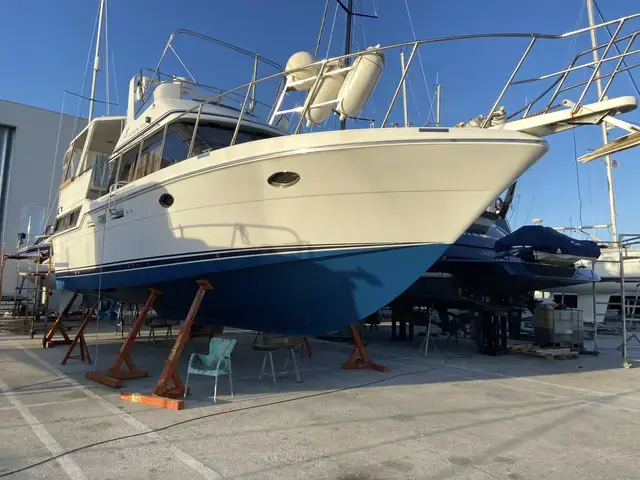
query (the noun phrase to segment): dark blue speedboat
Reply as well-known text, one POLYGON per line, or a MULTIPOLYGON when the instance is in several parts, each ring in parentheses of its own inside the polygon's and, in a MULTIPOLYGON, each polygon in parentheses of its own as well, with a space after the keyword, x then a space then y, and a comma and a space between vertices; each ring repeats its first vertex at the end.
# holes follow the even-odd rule
POLYGON ((439 310, 443 308, 464 308, 495 309, 516 308, 530 300, 534 291, 581 284, 600 280, 597 274, 588 268, 575 268, 574 263, 577 258, 598 258, 601 252, 594 242, 575 240, 548 227, 536 226, 525 226, 512 233, 506 217, 508 206, 498 213, 488 209, 478 219, 419 280, 414 283, 397 301, 417 305, 430 305, 439 310))

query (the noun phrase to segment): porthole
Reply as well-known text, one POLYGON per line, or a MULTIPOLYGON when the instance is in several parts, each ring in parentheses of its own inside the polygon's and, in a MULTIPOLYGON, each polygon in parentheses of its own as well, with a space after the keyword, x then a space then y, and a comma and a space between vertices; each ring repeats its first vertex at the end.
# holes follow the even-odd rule
POLYGON ((281 172, 277 172, 271 175, 268 179, 268 183, 273 186, 280 188, 289 187, 297 183, 300 179, 300 175, 294 172, 288 171, 283 171, 281 172))
POLYGON ((174 197, 171 195, 167 193, 160 195, 159 201, 160 205, 164 206, 162 207, 168 208, 172 206, 174 202, 174 197))

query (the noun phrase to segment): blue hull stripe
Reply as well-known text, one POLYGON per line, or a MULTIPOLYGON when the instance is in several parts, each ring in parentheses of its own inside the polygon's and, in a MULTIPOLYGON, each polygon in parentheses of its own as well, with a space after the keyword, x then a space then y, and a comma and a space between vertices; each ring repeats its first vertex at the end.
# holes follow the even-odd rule
POLYGON ((446 251, 447 244, 425 245, 385 248, 333 249, 200 260, 158 265, 150 268, 118 269, 107 274, 87 273, 76 275, 56 276, 58 288, 86 293, 95 293, 100 287, 107 297, 143 304, 151 287, 162 291, 154 306, 158 314, 167 318, 182 319, 187 314, 197 288, 195 280, 202 278, 210 280, 216 289, 205 295, 197 317, 198 323, 215 324, 285 334, 320 333, 342 329, 349 324, 356 322, 385 306, 406 289, 446 251))
MULTIPOLYGON (((211 260, 218 261, 235 258, 248 257, 252 263, 254 258, 264 256, 267 263, 271 263, 270 256, 275 255, 274 259, 278 261, 288 261, 314 258, 319 255, 344 254, 350 251, 357 254, 360 249, 371 248, 381 249, 386 248, 405 248, 409 246, 417 246, 425 244, 355 244, 337 245, 312 245, 282 246, 251 248, 220 249, 188 253, 138 258, 123 262, 122 261, 105 263, 100 266, 86 267, 75 269, 64 269, 56 268, 57 278, 61 279, 79 275, 104 274, 126 270, 172 265, 211 260)), ((232 264, 225 263, 236 268, 236 261, 232 264)))

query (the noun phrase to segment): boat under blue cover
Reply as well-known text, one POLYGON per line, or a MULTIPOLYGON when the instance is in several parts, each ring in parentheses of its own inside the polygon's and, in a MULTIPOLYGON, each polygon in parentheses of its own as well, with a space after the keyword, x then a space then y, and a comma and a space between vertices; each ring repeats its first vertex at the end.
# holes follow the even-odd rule
POLYGON ((406 246, 378 245, 346 247, 309 247, 272 251, 232 251, 233 255, 217 251, 182 257, 139 259, 125 264, 105 265, 100 269, 56 275, 57 288, 94 295, 100 288, 106 297, 128 302, 144 303, 151 287, 162 291, 153 308, 161 317, 173 319, 185 318, 197 289, 196 279, 208 279, 216 289, 205 294, 196 319, 197 323, 229 326, 273 333, 294 334, 316 334, 339 330, 370 315, 392 301, 440 258, 449 245, 440 244, 406 246))
MULTIPOLYGON (((549 264, 537 261, 527 261, 520 256, 505 253, 507 244, 521 245, 530 241, 532 237, 525 235, 529 230, 523 231, 521 235, 512 234, 507 221, 488 211, 461 236, 429 270, 403 293, 399 300, 417 304, 434 302, 441 305, 445 304, 450 308, 467 308, 479 304, 498 306, 518 306, 529 297, 533 291, 565 286, 576 285, 600 280, 599 276, 589 268, 576 268, 572 265, 549 264), (492 226, 483 229, 480 220, 492 226)), ((568 236, 553 231, 553 237, 561 237, 557 243, 550 241, 550 237, 536 228, 534 238, 537 247, 555 252, 565 253, 567 245, 572 245, 582 253, 592 253, 590 242, 581 242, 581 246, 575 247, 568 236)))
POLYGON ((527 251, 528 250, 538 251, 552 254, 578 256, 576 257, 598 259, 601 254, 600 248, 595 242, 588 240, 580 240, 574 239, 557 231, 550 227, 546 227, 541 225, 527 225, 520 228, 514 232, 496 241, 494 247, 497 252, 508 252, 515 249, 527 251))

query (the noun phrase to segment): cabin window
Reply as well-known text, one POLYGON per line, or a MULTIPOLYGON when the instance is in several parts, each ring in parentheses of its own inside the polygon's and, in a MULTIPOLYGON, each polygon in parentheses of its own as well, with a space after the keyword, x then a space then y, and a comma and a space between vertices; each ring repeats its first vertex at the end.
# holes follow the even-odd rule
POLYGON ((93 165, 89 187, 86 198, 93 200, 98 198, 106 193, 109 185, 110 175, 109 169, 113 164, 109 162, 106 156, 96 157, 97 162, 93 165))
MULTIPOLYGON (((193 134, 194 122, 175 122, 168 127, 160 168, 164 168, 187 158, 189 148, 193 134)), ((211 122, 200 122, 198 127, 193 149, 191 156, 196 156, 211 151, 230 146, 236 125, 227 125, 211 122)), ((239 130, 236 144, 272 137, 272 133, 261 132, 254 130, 239 130)))
POLYGON ((56 220, 54 227, 54 233, 58 233, 67 230, 76 226, 78 221, 81 207, 78 207, 72 211, 63 215, 56 220))
POLYGON ((73 178, 78 167, 82 150, 82 148, 76 148, 72 147, 68 149, 64 156, 63 167, 63 182, 73 178))
POLYGON ((88 169, 95 165, 106 165, 109 160, 110 153, 99 152, 95 151, 88 151, 87 162, 85 169, 88 169))
POLYGON ((144 140, 143 146, 138 160, 136 164, 134 179, 138 179, 150 174, 157 170, 160 163, 163 141, 163 131, 160 131, 149 138, 144 140))
POLYGON ((123 182, 129 182, 133 180, 133 175, 135 166, 138 159, 139 152, 140 148, 140 143, 135 146, 123 154, 120 164, 118 179, 118 181, 123 182))
POLYGON ((160 167, 161 169, 183 160, 187 157, 192 134, 193 130, 192 126, 184 123, 175 123, 168 126, 160 167))
POLYGON ((116 182, 118 171, 119 162, 122 156, 118 156, 118 157, 111 159, 109 163, 109 175, 108 188, 109 188, 116 183, 116 182))

